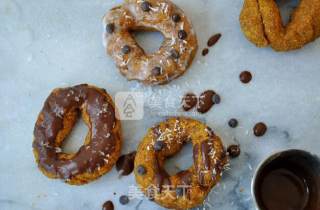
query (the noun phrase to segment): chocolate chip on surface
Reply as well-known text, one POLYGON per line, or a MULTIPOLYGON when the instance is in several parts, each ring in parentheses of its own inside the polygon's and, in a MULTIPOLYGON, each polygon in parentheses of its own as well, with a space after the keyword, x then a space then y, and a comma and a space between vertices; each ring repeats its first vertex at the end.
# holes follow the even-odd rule
POLYGON ((202 52, 202 56, 206 56, 209 52, 209 49, 208 48, 204 48, 202 52))
POLYGON ((213 102, 216 104, 220 104, 221 100, 221 99, 220 95, 216 94, 214 94, 212 98, 213 102))
POLYGON ((263 136, 266 132, 267 131, 267 127, 265 123, 261 122, 258 123, 254 126, 253 131, 255 136, 259 137, 263 136))
POLYGON ((183 97, 182 102, 182 107, 184 111, 188 111, 195 107, 196 106, 198 101, 197 96, 193 93, 188 93, 183 97))
POLYGON ((129 197, 125 195, 121 195, 123 196, 120 196, 119 201, 122 205, 125 205, 129 203, 129 197))
POLYGON ((107 201, 103 204, 102 209, 103 210, 114 210, 114 206, 112 202, 113 201, 107 201))
POLYGON ((230 145, 227 149, 227 151, 229 155, 231 158, 235 158, 239 156, 241 152, 240 147, 239 145, 230 145))
POLYGON ((233 119, 231 119, 228 121, 228 125, 232 128, 236 128, 238 126, 238 122, 237 119, 232 118, 233 119))
POLYGON ((216 34, 209 38, 208 42, 207 43, 208 47, 211 47, 216 44, 221 37, 221 34, 219 33, 217 34, 216 34))
POLYGON ((239 78, 241 82, 245 84, 249 83, 252 79, 252 75, 251 72, 248 71, 244 71, 240 73, 239 78))

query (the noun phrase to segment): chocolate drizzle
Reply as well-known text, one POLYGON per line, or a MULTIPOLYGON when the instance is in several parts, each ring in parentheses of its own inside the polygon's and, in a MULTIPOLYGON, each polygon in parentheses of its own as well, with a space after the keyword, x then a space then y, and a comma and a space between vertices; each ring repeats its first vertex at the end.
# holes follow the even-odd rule
POLYGON ((199 144, 195 144, 193 148, 193 158, 195 170, 198 171, 198 164, 197 164, 199 156, 199 144))
POLYGON ((108 98, 97 89, 84 84, 68 88, 54 90, 47 99, 35 125, 33 148, 39 157, 38 163, 40 167, 57 177, 67 180, 74 176, 87 172, 92 172, 109 163, 108 156, 115 152, 115 147, 120 137, 116 134, 112 132, 113 127, 116 122, 114 109, 113 105, 108 102, 108 98), (62 158, 59 152, 56 150, 60 148, 62 142, 56 143, 57 138, 61 136, 60 132, 65 128, 64 121, 67 117, 72 121, 76 121, 76 117, 79 113, 80 110, 89 117, 91 140, 87 145, 83 145, 75 155, 69 160, 62 158))
POLYGON ((161 168, 159 163, 158 160, 155 160, 155 168, 156 170, 154 178, 154 182, 156 187, 157 187, 158 193, 161 193, 163 188, 163 186, 169 186, 170 188, 171 183, 169 174, 164 170, 166 169, 161 168))
POLYGON ((207 141, 203 141, 201 144, 201 151, 202 161, 206 170, 209 170, 210 168, 210 159, 208 153, 209 155, 209 148, 210 150, 208 143, 208 139, 207 141))

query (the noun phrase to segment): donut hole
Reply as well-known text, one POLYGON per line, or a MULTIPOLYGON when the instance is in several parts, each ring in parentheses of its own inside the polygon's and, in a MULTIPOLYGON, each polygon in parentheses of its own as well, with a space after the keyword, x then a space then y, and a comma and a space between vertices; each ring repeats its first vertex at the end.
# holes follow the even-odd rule
POLYGON ((291 16, 293 12, 299 4, 299 0, 275 0, 276 4, 277 4, 281 15, 282 21, 283 24, 286 25, 290 22, 291 16))
POLYGON ((134 30, 130 32, 135 39, 138 45, 143 49, 146 54, 150 54, 154 53, 159 50, 164 40, 164 37, 162 33, 158 31, 152 31, 138 30, 134 30))
POLYGON ((61 148, 63 153, 70 154, 75 154, 80 148, 84 143, 86 139, 89 130, 87 125, 83 119, 80 113, 80 111, 77 111, 77 117, 75 121, 74 125, 71 131, 68 135, 63 141, 62 146, 61 148))
POLYGON ((193 146, 191 142, 187 142, 177 154, 167 159, 164 166, 165 169, 170 176, 172 176, 178 173, 179 172, 186 170, 192 166, 193 164, 193 146))

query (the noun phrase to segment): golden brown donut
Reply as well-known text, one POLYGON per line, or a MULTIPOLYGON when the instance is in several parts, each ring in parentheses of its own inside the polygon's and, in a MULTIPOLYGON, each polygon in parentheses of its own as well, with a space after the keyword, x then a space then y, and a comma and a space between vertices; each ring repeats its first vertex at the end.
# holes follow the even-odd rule
POLYGON ((168 0, 150 0, 146 1, 140 0, 126 0, 122 5, 114 8, 104 16, 103 23, 105 28, 104 39, 107 53, 114 59, 117 66, 122 74, 129 80, 137 80, 150 85, 165 84, 178 77, 183 74, 191 63, 195 55, 197 48, 197 40, 196 35, 190 22, 182 10, 168 0), (157 30, 161 32, 165 38, 159 50, 152 54, 146 54, 142 48, 137 43, 129 31, 151 31, 157 30))
POLYGON ((166 121, 159 124, 150 129, 140 144, 137 151, 135 161, 135 168, 134 172, 138 185, 147 197, 164 207, 172 209, 186 209, 195 207, 202 204, 212 187, 216 185, 221 177, 224 166, 228 161, 224 147, 219 137, 215 135, 211 129, 199 121, 188 118, 171 118, 166 121), (193 145, 193 164, 189 169, 180 172, 175 175, 171 176, 165 171, 164 166, 166 158, 173 156, 181 150, 183 145, 190 141, 193 145))
POLYGON ((285 26, 283 25, 280 12, 275 0, 245 0, 240 17, 241 28, 247 39, 259 47, 267 47, 269 44, 275 51, 287 51, 301 48, 308 43, 314 40, 320 36, 320 0, 301 0, 299 6, 296 8, 291 17, 291 21, 285 26))
POLYGON ((87 85, 80 85, 72 87, 55 89, 46 100, 35 125, 34 132, 33 151, 40 170, 49 178, 58 178, 63 179, 66 183, 74 185, 81 185, 94 180, 106 173, 111 169, 120 155, 121 143, 121 130, 120 123, 115 116, 115 107, 111 97, 107 93, 104 89, 100 89, 96 87, 87 85), (86 137, 84 145, 74 154, 66 154, 61 151, 61 147, 64 140, 71 131, 80 112, 84 121, 90 129, 86 137))

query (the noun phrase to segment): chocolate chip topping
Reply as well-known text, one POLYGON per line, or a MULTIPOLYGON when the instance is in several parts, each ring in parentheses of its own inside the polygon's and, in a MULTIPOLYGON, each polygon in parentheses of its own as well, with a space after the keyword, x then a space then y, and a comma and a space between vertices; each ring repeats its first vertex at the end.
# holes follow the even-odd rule
POLYGON ((120 171, 121 175, 127 176, 127 175, 131 174, 134 168, 134 161, 136 153, 137 152, 133 152, 125 155, 122 155, 117 161, 116 163, 116 167, 117 171, 120 171))
POLYGON ((215 104, 220 104, 221 100, 221 99, 220 95, 216 94, 214 95, 213 95, 212 99, 215 104))
POLYGON ((181 16, 178 14, 173 14, 172 16, 172 20, 177 23, 178 22, 181 20, 181 16))
POLYGON ((112 23, 110 23, 106 25, 106 30, 109 34, 113 33, 115 29, 115 25, 112 23))
POLYGON ((201 113, 205 113, 209 111, 214 104, 213 100, 213 96, 216 94, 215 92, 211 90, 207 90, 200 95, 199 99, 198 108, 197 106, 197 111, 201 113))
POLYGON ((149 12, 151 9, 151 4, 147 1, 145 1, 141 3, 141 9, 145 12, 149 12))
POLYGON ((171 58, 175 59, 179 59, 180 55, 178 51, 174 49, 173 48, 170 52, 170 54, 171 58))
POLYGON ((187 38, 187 35, 186 31, 182 30, 180 30, 179 29, 178 34, 179 39, 182 39, 183 40, 187 38))
POLYGON ((125 195, 121 195, 123 196, 120 196, 119 201, 122 205, 125 205, 129 203, 129 197, 125 195))
POLYGON ((144 166, 140 165, 137 167, 137 173, 140 175, 145 175, 147 172, 146 168, 144 166))
POLYGON ((161 71, 162 71, 160 67, 154 67, 152 70, 152 74, 153 76, 157 76, 161 75, 161 71))
POLYGON ((209 53, 209 49, 208 48, 204 48, 202 52, 202 55, 205 56, 209 53))
POLYGON ((219 33, 217 34, 216 34, 209 38, 208 42, 207 43, 208 46, 211 47, 216 44, 221 37, 221 34, 219 33))
POLYGON ((258 123, 254 126, 253 131, 255 136, 259 137, 263 136, 266 132, 267 131, 267 127, 266 124, 262 123, 264 122, 260 122, 258 123))
POLYGON ((103 210, 114 210, 114 206, 112 202, 113 201, 107 201, 103 204, 102 209, 103 210))
POLYGON ((159 151, 160 151, 164 148, 164 144, 165 145, 163 141, 156 141, 154 145, 154 150, 158 152, 159 151))
POLYGON ((244 71, 240 73, 239 77, 241 82, 245 84, 249 83, 252 79, 252 74, 248 71, 244 71))
POLYGON ((238 126, 238 122, 237 119, 232 118, 233 119, 231 119, 228 121, 228 125, 232 128, 236 128, 238 126))
POLYGON ((51 93, 47 99, 39 116, 40 116, 35 126, 33 148, 39 156, 39 166, 43 168, 50 173, 58 177, 66 180, 86 172, 92 172, 107 164, 109 160, 107 155, 111 156, 115 149, 117 142, 117 138, 112 131, 113 127, 116 122, 115 113, 113 105, 108 103, 108 98, 97 89, 84 84, 68 88, 58 89, 51 93), (56 150, 57 144, 56 139, 61 130, 64 128, 64 118, 71 112, 75 110, 81 110, 84 104, 92 127, 91 140, 89 144, 81 146, 79 150, 71 160, 59 159, 59 154, 56 150), (106 114, 97 114, 102 110, 106 110, 106 114))
POLYGON ((121 50, 123 54, 129 54, 131 50, 130 46, 126 45, 124 46, 123 46, 121 50))
POLYGON ((238 157, 239 156, 241 152, 240 147, 239 145, 230 145, 227 149, 227 151, 229 155, 229 157, 234 158, 238 157))
POLYGON ((183 97, 182 102, 182 107, 184 111, 188 111, 190 110, 197 105, 198 100, 196 95, 192 93, 188 93, 183 97))

